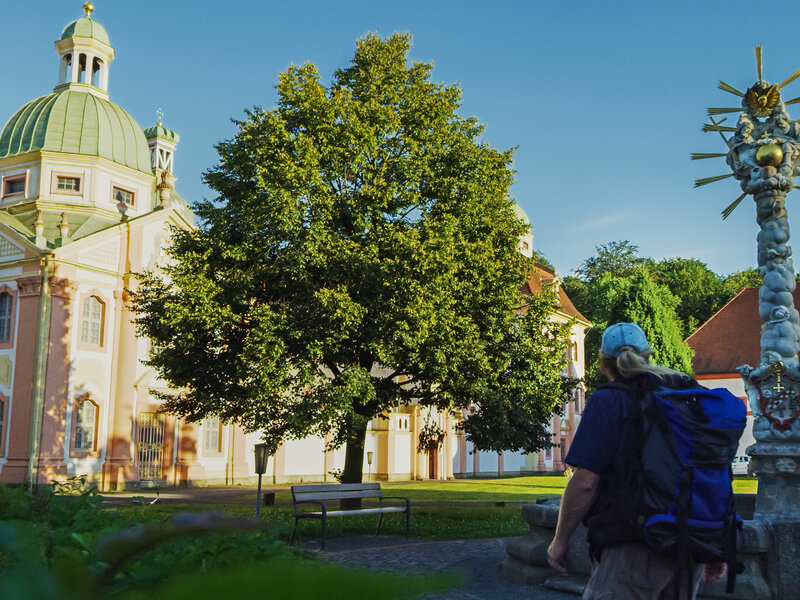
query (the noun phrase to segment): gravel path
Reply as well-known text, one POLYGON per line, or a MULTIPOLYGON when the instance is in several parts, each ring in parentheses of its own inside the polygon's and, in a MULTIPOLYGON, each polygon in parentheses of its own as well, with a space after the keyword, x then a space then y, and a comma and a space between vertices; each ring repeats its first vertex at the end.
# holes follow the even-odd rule
MULTIPOLYGON (((505 544, 510 538, 498 538, 433 542, 417 541, 407 542, 401 538, 364 536, 355 536, 347 538, 328 540, 324 555, 331 561, 348 566, 388 571, 399 573, 428 573, 447 570, 455 570, 464 573, 464 584, 446 593, 426 595, 423 600, 577 600, 575 596, 537 586, 521 586, 503 578, 499 571, 499 565, 506 555, 505 544)), ((310 550, 319 550, 319 542, 315 541, 303 545, 310 550)))

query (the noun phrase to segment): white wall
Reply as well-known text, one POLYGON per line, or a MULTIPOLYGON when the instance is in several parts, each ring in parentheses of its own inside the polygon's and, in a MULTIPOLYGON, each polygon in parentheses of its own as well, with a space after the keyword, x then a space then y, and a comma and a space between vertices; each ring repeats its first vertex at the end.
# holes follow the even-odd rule
POLYGON ((504 471, 521 471, 525 466, 525 455, 521 452, 504 452, 503 456, 504 466, 504 471))
POLYGON ((498 468, 498 456, 496 452, 487 452, 481 451, 479 454, 479 471, 484 473, 487 472, 497 472, 498 468))
POLYGON ((285 473, 288 475, 319 475, 324 473, 324 439, 314 436, 299 440, 291 440, 286 443, 285 466, 285 473))

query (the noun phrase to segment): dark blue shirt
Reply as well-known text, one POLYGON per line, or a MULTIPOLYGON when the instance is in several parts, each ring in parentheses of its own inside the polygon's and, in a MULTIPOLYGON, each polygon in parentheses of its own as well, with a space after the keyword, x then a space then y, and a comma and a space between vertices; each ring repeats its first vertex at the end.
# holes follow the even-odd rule
POLYGON ((564 462, 574 467, 581 467, 601 476, 610 467, 621 447, 623 422, 628 404, 627 393, 623 390, 615 388, 606 389, 602 388, 593 393, 587 403, 582 415, 581 420, 564 462))

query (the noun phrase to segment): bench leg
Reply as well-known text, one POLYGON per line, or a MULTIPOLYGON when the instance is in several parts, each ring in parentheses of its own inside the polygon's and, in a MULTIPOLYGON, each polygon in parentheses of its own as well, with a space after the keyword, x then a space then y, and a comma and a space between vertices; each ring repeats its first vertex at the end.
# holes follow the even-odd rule
POLYGON ((325 551, 326 531, 326 516, 323 516, 321 520, 322 520, 322 533, 321 546, 321 550, 325 551))
POLYGON ((291 546, 293 543, 294 538, 299 519, 296 516, 293 529, 291 533, 290 538, 288 545, 291 546))
POLYGON ((380 513, 375 535, 376 536, 380 535, 379 534, 380 528, 382 523, 383 513, 380 513))
POLYGON ((405 538, 407 542, 409 538, 410 511, 410 510, 406 509, 406 517, 405 538))

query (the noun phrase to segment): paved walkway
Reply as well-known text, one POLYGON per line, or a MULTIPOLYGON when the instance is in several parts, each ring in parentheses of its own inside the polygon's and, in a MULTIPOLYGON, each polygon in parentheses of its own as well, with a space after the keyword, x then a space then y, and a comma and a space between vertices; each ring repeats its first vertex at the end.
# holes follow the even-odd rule
MULTIPOLYGON (((577 600, 575 596, 535 586, 518 585, 502 577, 499 571, 499 565, 506 555, 505 544, 510 538, 498 538, 431 542, 427 541, 406 541, 401 538, 365 536, 346 537, 326 541, 325 558, 342 565, 401 573, 427 573, 454 570, 462 573, 464 577, 463 584, 446 593, 426 595, 423 600, 577 600)), ((319 550, 319 541, 312 541, 303 545, 307 550, 319 550)))

